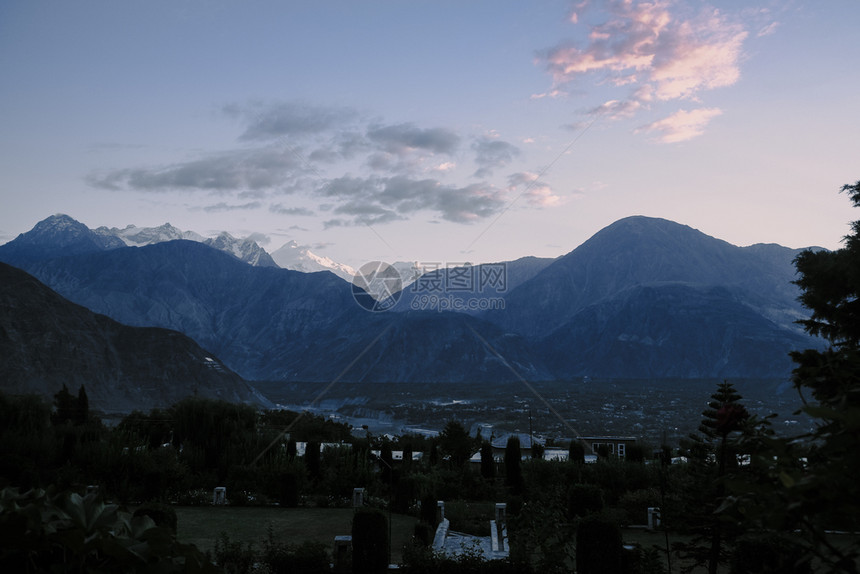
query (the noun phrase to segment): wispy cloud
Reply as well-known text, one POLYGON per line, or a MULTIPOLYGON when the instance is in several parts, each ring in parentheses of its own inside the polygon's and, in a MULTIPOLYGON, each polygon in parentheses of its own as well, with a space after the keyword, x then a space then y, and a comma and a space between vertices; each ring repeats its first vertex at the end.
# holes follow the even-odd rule
POLYGON ((250 202, 243 204, 229 204, 225 202, 220 202, 216 204, 205 206, 201 209, 205 212, 210 213, 238 211, 257 209, 263 205, 259 202, 250 202))
MULTIPOLYGON (((707 7, 695 14, 683 13, 680 5, 668 1, 638 2, 630 0, 614 0, 606 4, 606 12, 601 23, 589 27, 587 40, 581 45, 569 42, 557 45, 541 54, 540 61, 553 78, 553 88, 549 93, 562 91, 589 78, 597 85, 626 90, 625 95, 588 110, 588 114, 614 119, 627 119, 648 108, 653 101, 699 101, 702 92, 732 85, 739 80, 743 43, 749 34, 740 22, 716 9, 707 7)), ((696 130, 687 131, 688 136, 701 134, 706 121, 696 130)), ((578 6, 576 14, 592 9, 583 4, 578 6)), ((572 23, 581 26, 584 18, 571 18, 572 23)), ((701 111, 694 113, 696 119, 704 118, 707 114, 701 111)), ((663 137, 660 141, 681 141, 663 137)))
POLYGON ((520 155, 520 149, 513 144, 499 139, 485 136, 474 141, 471 147, 475 154, 475 162, 479 167, 474 174, 475 177, 484 178, 491 176, 496 169, 504 167, 510 164, 516 157, 520 155))
POLYGON ((454 132, 445 128, 433 128, 421 129, 410 123, 373 127, 368 130, 367 138, 385 152, 399 155, 403 155, 414 150, 424 150, 435 153, 450 154, 456 150, 461 138, 454 132))
POLYGON ((514 193, 519 187, 524 189, 523 195, 528 203, 535 206, 546 207, 557 205, 561 202, 561 197, 554 192, 549 184, 539 180, 539 175, 531 172, 519 172, 510 175, 508 178, 509 190, 514 193))
POLYGON ((313 211, 304 207, 287 207, 282 204, 278 203, 269 206, 269 212, 275 213, 283 215, 304 216, 312 216, 316 214, 313 211))
POLYGON ((674 143, 688 140, 700 135, 711 120, 722 113, 721 109, 713 108, 701 108, 688 111, 682 109, 668 117, 651 123, 641 127, 638 131, 654 133, 658 134, 657 140, 663 143, 674 143))
MULTIPOLYGON (((292 216, 330 215, 324 226, 375 224, 407 219, 419 213, 441 221, 469 224, 497 213, 504 207, 505 181, 493 180, 499 169, 508 167, 522 156, 520 148, 489 131, 481 135, 463 134, 444 126, 420 126, 410 122, 388 123, 380 119, 368 120, 351 109, 292 102, 224 106, 223 113, 238 120, 240 148, 168 164, 118 169, 89 174, 88 183, 103 189, 146 193, 180 191, 222 196, 225 201, 195 208, 212 212, 256 208, 268 209, 271 213, 292 216), (443 181, 471 168, 479 181, 466 185, 443 181), (304 199, 298 205, 273 199, 287 194, 304 199), (463 141, 469 141, 468 153, 463 154, 463 141)), ((543 184, 528 191, 528 203, 533 206, 550 205, 556 198, 543 184)))
POLYGON ((90 174, 87 179, 90 184, 99 188, 117 191, 122 190, 132 190, 149 192, 185 191, 240 192, 285 188, 285 184, 302 172, 303 167, 293 153, 278 147, 266 147, 257 149, 228 151, 185 162, 161 166, 121 169, 90 174))
POLYGON ((503 206, 502 190, 486 184, 475 184, 462 187, 444 185, 435 179, 422 179, 418 180, 400 176, 390 177, 371 176, 365 178, 343 177, 330 181, 316 191, 321 197, 338 199, 338 203, 332 213, 348 217, 330 225, 341 225, 350 223, 365 224, 383 223, 405 218, 418 212, 427 211, 434 213, 443 220, 460 223, 468 223, 490 216, 503 206))
POLYGON ((253 241, 259 245, 262 246, 268 245, 271 242, 271 238, 266 234, 259 232, 253 232, 248 234, 244 239, 253 241))
POLYGON ((278 102, 274 103, 230 104, 223 107, 224 113, 230 116, 242 118, 246 124, 245 130, 240 136, 241 141, 265 140, 287 136, 303 136, 325 132, 334 128, 344 128, 359 115, 352 108, 316 105, 299 102, 278 102))

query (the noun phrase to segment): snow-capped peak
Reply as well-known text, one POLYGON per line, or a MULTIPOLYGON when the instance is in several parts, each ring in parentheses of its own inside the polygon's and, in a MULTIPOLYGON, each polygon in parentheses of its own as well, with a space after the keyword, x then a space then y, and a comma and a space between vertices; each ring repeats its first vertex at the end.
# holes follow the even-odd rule
POLYGON ((169 222, 157 227, 141 228, 134 225, 129 225, 122 229, 114 228, 100 227, 93 231, 101 235, 110 235, 120 238, 127 246, 136 246, 138 247, 173 240, 182 239, 202 242, 206 241, 204 237, 192 231, 183 231, 173 226, 169 222))
POLYGON ((276 264, 282 268, 305 272, 330 271, 347 281, 351 282, 356 274, 355 270, 348 265, 337 263, 328 257, 315 254, 306 246, 298 244, 295 240, 291 240, 275 251, 271 255, 276 264))

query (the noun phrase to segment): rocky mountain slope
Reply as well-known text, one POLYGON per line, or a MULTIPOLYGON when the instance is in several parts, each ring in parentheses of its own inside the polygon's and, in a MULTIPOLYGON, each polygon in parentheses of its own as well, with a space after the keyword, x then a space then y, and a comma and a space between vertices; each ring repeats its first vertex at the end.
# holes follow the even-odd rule
POLYGON ((255 390, 213 355, 179 332, 160 328, 139 328, 129 327, 66 300, 30 275, 12 266, 0 263, 0 388, 7 393, 37 393, 50 398, 65 384, 72 390, 85 384, 92 407, 109 412, 121 412, 167 406, 189 395, 257 403, 264 401, 255 390))
MULTIPOLYGON (((197 340, 245 378, 302 381, 346 380, 467 382, 471 380, 568 379, 590 376, 613 377, 785 377, 792 369, 788 351, 821 345, 793 324, 804 312, 797 302, 792 261, 799 251, 769 244, 740 248, 668 220, 633 216, 610 225, 575 250, 555 260, 524 259, 507 263, 505 292, 445 291, 440 293, 480 302, 489 295, 502 301, 494 310, 459 313, 409 310, 421 294, 408 287, 398 308, 406 313, 369 313, 355 303, 350 285, 331 273, 305 273, 269 267, 255 267, 199 242, 177 240, 139 247, 92 251, 71 256, 24 259, 20 265, 70 300, 130 325, 174 328, 197 340)), ((444 282, 452 270, 443 270, 437 278, 444 282)))

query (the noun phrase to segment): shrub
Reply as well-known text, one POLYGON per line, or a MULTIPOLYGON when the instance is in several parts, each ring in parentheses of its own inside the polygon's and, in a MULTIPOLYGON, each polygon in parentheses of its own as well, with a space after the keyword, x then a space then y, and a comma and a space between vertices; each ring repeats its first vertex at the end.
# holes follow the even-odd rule
POLYGON ((435 537, 435 528, 426 522, 422 521, 418 521, 414 527, 413 538, 417 544, 423 547, 428 547, 432 544, 435 537))
POLYGON ((322 542, 307 541, 297 546, 280 543, 275 541, 273 531, 270 524, 268 531, 268 539, 264 541, 264 547, 261 557, 261 562, 268 567, 269 574, 320 574, 329 572, 329 556, 327 548, 322 542))
POLYGON ((568 517, 572 519, 576 517, 583 517, 600 511, 604 508, 603 492, 598 486, 590 484, 574 484, 569 488, 567 500, 568 517))
POLYGON ((137 508, 133 513, 133 517, 148 516, 152 519, 156 526, 165 527, 175 535, 177 531, 177 515, 175 510, 170 506, 158 503, 146 503, 137 508))
POLYGON ((251 571, 256 560, 256 555, 253 549, 253 543, 249 542, 245 545, 238 541, 231 541, 226 532, 221 532, 220 536, 216 539, 214 552, 216 561, 226 573, 233 574, 247 574, 251 571))
POLYGON ((614 572, 622 572, 623 550, 621 532, 616 524, 598 516, 591 516, 583 520, 578 527, 576 538, 576 557, 577 573, 582 574, 592 574, 614 572))
POLYGON ((811 574, 812 570, 809 558, 800 545, 783 536, 775 534, 766 535, 751 535, 740 538, 736 543, 731 560, 731 574, 754 574, 772 572, 779 572, 785 574, 811 574))
POLYGON ((660 506, 660 495, 658 490, 654 488, 650 488, 628 492, 622 495, 619 500, 618 505, 624 512, 623 522, 627 524, 645 524, 647 521, 647 508, 660 506))
POLYGON ((389 563, 388 522, 384 514, 380 510, 369 508, 358 509, 355 514, 352 527, 353 561, 353 574, 374 574, 386 571, 389 563))

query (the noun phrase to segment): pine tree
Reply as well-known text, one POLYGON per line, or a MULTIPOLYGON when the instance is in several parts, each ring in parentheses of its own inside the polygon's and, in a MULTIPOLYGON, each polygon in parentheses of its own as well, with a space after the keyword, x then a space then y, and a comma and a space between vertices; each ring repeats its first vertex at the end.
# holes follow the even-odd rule
POLYGON ((707 564, 709 574, 715 574, 719 563, 728 559, 724 546, 726 536, 732 537, 737 533, 728 529, 723 517, 715 513, 722 503, 726 493, 725 484, 728 469, 737 467, 737 454, 730 437, 743 429, 744 422, 749 418, 748 412, 740 402, 742 398, 731 383, 725 381, 718 385, 703 413, 698 435, 691 435, 686 453, 689 460, 689 483, 683 496, 686 509, 683 515, 683 525, 693 536, 692 542, 676 545, 682 555, 698 564, 707 564))
POLYGON ((504 457, 504 462, 506 474, 505 479, 506 483, 514 494, 522 494, 524 490, 524 481, 521 469, 521 449, 519 437, 515 435, 511 435, 507 440, 504 457))
POLYGON ((495 475, 495 462, 492 445, 489 441, 484 441, 481 446, 480 454, 481 456, 481 473, 482 477, 488 480, 494 479, 495 475))
POLYGON ((74 423, 77 425, 81 425, 86 423, 89 417, 89 404, 86 392, 85 387, 81 384, 74 407, 74 423))

